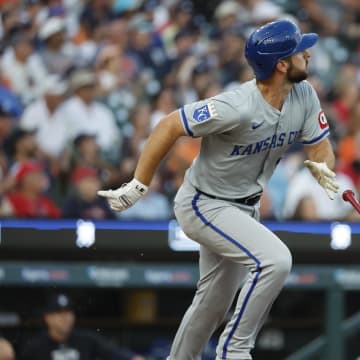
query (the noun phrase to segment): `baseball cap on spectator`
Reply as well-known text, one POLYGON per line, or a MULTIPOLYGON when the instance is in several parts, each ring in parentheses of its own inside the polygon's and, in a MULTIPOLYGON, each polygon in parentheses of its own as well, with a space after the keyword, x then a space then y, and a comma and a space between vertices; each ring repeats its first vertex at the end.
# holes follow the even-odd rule
POLYGON ((52 294, 52 295, 48 297, 47 301, 43 309, 43 314, 67 310, 73 310, 74 308, 73 303, 69 296, 63 293, 58 293, 56 294, 52 294))
POLYGON ((240 10, 240 8, 239 4, 235 1, 230 0, 228 1, 222 2, 216 7, 215 12, 214 14, 216 19, 218 19, 223 18, 229 16, 236 16, 240 10))
POLYGON ((65 23, 63 19, 59 17, 51 17, 47 19, 46 19, 44 23, 42 25, 39 30, 38 35, 41 40, 46 40, 50 37, 57 33, 61 32, 65 30, 65 23))
POLYGON ((96 170, 96 169, 93 168, 88 166, 78 166, 72 171, 71 178, 72 183, 76 185, 77 184, 81 182, 83 180, 87 178, 98 178, 98 174, 96 170))
POLYGON ((36 173, 43 172, 43 168, 41 164, 39 162, 33 161, 26 161, 19 165, 19 166, 15 174, 15 179, 17 183, 20 183, 28 174, 32 173, 36 173))
POLYGON ((73 92, 83 87, 92 86, 96 85, 96 79, 95 75, 92 71, 84 69, 80 69, 73 72, 70 79, 70 86, 73 92))
POLYGON ((49 74, 46 78, 43 83, 42 93, 44 94, 55 95, 64 95, 68 89, 68 85, 66 81, 62 80, 59 76, 54 74, 49 74))

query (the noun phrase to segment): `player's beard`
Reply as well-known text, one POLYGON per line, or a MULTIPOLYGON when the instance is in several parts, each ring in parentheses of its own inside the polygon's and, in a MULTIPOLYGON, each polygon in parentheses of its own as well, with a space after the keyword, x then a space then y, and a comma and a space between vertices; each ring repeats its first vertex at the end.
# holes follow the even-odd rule
MULTIPOLYGON (((306 79, 308 75, 307 70, 300 70, 294 67, 290 58, 289 65, 290 65, 287 72, 287 78, 290 83, 298 83, 306 79)), ((306 62, 306 66, 307 68, 307 64, 306 62)))

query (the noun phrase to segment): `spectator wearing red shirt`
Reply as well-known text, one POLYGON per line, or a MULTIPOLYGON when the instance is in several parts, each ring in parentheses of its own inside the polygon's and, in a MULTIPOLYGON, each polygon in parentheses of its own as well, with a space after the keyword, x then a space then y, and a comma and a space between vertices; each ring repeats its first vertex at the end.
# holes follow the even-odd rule
POLYGON ((34 161, 26 161, 19 165, 15 175, 16 185, 15 190, 7 195, 4 200, 6 204, 6 215, 21 218, 59 218, 61 214, 60 210, 53 200, 44 194, 48 184, 47 178, 42 166, 38 163, 34 161))

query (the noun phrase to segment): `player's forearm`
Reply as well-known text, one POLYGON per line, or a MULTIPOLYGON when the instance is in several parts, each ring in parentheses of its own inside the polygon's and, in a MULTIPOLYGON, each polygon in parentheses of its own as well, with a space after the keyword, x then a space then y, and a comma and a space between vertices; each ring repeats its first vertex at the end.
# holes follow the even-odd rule
POLYGON ((335 156, 330 142, 328 139, 324 139, 324 140, 317 144, 305 147, 308 159, 315 162, 322 163, 320 162, 325 162, 330 169, 333 170, 335 169, 335 156))
POLYGON ((166 155, 179 137, 185 134, 178 112, 174 112, 163 119, 155 128, 149 137, 140 156, 135 172, 134 176, 137 180, 146 185, 149 185, 153 177, 155 172, 161 161, 166 155))

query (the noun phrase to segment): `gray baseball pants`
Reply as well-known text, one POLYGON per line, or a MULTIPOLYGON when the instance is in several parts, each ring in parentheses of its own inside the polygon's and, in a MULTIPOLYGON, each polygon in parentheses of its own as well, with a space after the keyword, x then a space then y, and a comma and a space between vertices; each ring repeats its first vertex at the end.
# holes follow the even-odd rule
POLYGON ((292 260, 289 250, 278 237, 256 220, 258 216, 258 208, 240 205, 225 201, 212 199, 198 192, 190 184, 183 184, 175 200, 175 214, 180 225, 186 235, 201 245, 199 263, 200 277, 192 304, 185 313, 173 342, 168 360, 191 360, 200 359, 201 351, 213 333, 223 321, 233 302, 236 294, 244 279, 244 283, 238 297, 234 313, 220 337, 216 352, 216 360, 224 359, 245 360, 252 359, 250 352, 254 346, 255 339, 268 314, 273 303, 282 288, 291 268, 292 260))

